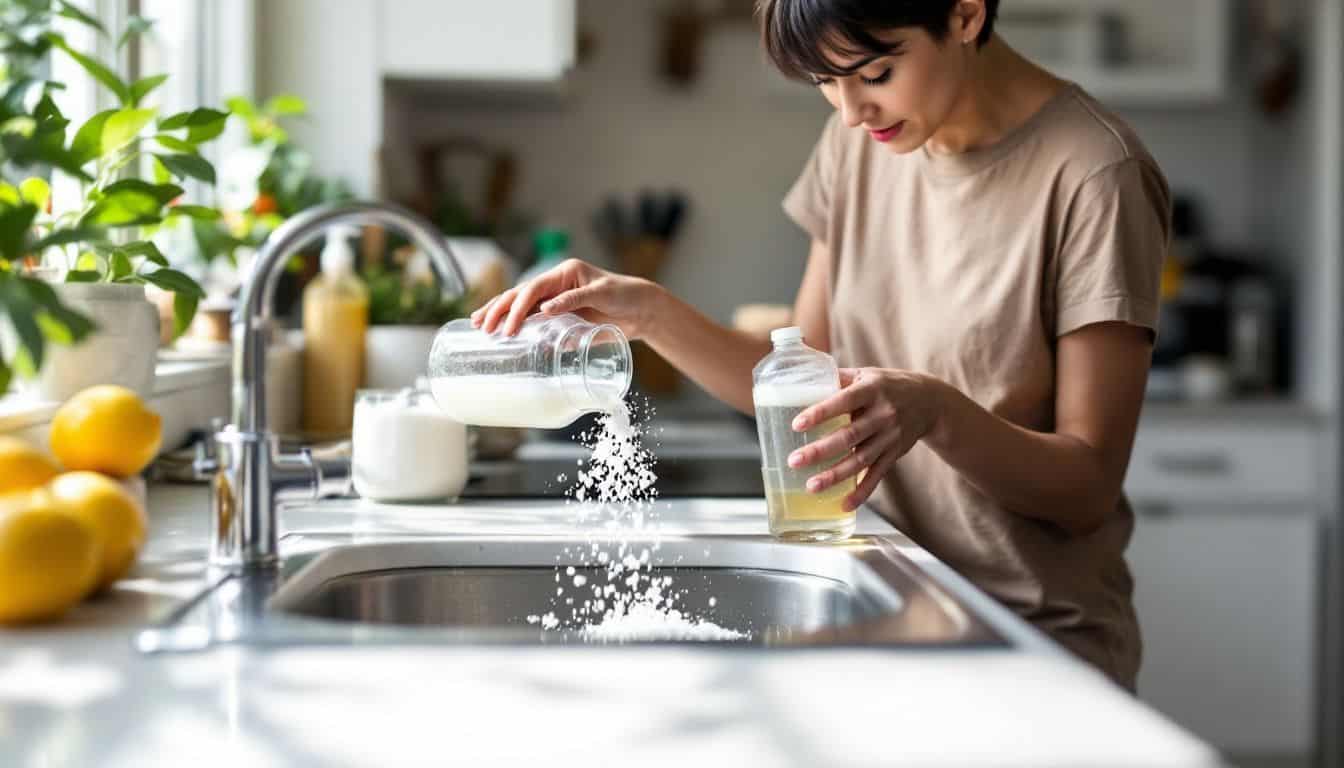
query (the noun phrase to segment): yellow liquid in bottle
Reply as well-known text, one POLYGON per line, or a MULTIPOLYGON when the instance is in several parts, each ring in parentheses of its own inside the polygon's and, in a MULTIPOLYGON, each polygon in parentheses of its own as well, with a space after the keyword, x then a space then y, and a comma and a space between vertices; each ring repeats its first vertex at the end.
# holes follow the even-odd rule
MULTIPOLYGON (((821 463, 796 470, 787 467, 763 470, 770 531, 777 537, 790 540, 821 541, 848 538, 855 528, 855 512, 844 510, 844 499, 857 487, 857 478, 849 477, 817 493, 806 490, 806 480, 847 458, 843 455, 821 463)), ((797 447, 814 442, 850 423, 850 416, 844 415, 830 420, 802 433, 797 433, 797 447)), ((780 421, 788 424, 800 409, 781 415, 780 421)))
POLYGON ((363 381, 365 339, 369 312, 367 289, 351 274, 332 279, 320 274, 307 288, 304 295, 303 322, 305 344, 303 421, 305 432, 316 435, 341 435, 349 433, 352 425, 355 396, 363 381))

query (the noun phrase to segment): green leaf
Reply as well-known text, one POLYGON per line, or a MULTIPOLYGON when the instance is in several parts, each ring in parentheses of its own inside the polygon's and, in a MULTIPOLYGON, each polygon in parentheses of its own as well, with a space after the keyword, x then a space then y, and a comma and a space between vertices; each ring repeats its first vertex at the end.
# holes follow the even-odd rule
POLYGON ((44 337, 36 321, 36 307, 20 280, 0 274, 0 307, 8 316, 19 342, 15 363, 21 372, 31 375, 40 370, 44 355, 44 337))
POLYGON ((169 76, 165 74, 161 74, 143 78, 130 85, 131 103, 137 105, 150 93, 168 80, 169 76))
POLYGON ((153 184, 137 179, 127 179, 108 186, 93 207, 80 221, 81 225, 98 225, 110 227, 134 226, 157 223, 162 220, 162 208, 183 193, 182 187, 171 184, 153 184))
POLYGON ((118 281, 134 273, 134 268, 128 255, 123 250, 117 250, 112 253, 109 260, 110 280, 114 282, 118 281))
POLYGON ((41 307, 37 320, 47 339, 63 344, 72 344, 81 340, 91 332, 95 326, 91 319, 63 305, 52 287, 41 280, 23 279, 22 283, 35 303, 41 307))
POLYGON ((128 145, 153 118, 156 113, 154 109, 113 109, 96 114, 79 129, 70 147, 74 157, 82 164, 111 154, 128 145))
POLYGON ((90 16, 80 9, 65 0, 59 0, 60 9, 57 13, 59 16, 78 21, 92 28, 105 35, 106 31, 102 24, 96 19, 90 16))
POLYGON ((30 203, 25 202, 18 205, 0 205, 0 257, 13 261, 25 256, 24 247, 27 234, 38 213, 38 208, 30 203))
POLYGON ((154 264, 163 267, 168 267, 169 263, 156 244, 150 241, 139 241, 126 244, 120 248, 127 255, 135 257, 142 257, 154 264))
POLYGON ((23 202, 20 189, 0 179, 0 204, 4 205, 15 206, 19 205, 23 202))
POLYGON ((66 273, 65 281, 72 283, 95 283, 101 281, 101 275, 98 271, 84 270, 71 270, 66 273))
POLYGON ((196 146, 170 134, 161 133, 154 136, 155 141, 165 148, 179 153, 190 154, 195 154, 198 150, 196 146))
POLYGON ((199 296, 177 292, 174 295, 174 337, 180 336, 191 324, 197 309, 200 300, 199 296))
POLYGON ((93 228, 78 228, 58 230, 50 233, 34 242, 30 247, 31 253, 40 253, 49 248, 64 245, 88 241, 101 235, 100 230, 93 228))
POLYGON ((0 357, 0 396, 7 392, 9 385, 12 380, 12 371, 4 362, 0 357))
POLYGON ((193 144, 198 144, 216 137, 224 130, 228 114, 217 110, 206 108, 198 108, 189 112, 178 113, 159 122, 158 126, 161 131, 177 130, 184 128, 188 129, 187 141, 193 144))
POLYGON ((91 271, 96 275, 100 276, 100 264, 97 254, 87 251, 80 254, 76 261, 75 267, 75 271, 91 271))
POLYGON ((127 192, 134 192, 152 195, 159 201, 161 205, 165 205, 183 194, 183 188, 174 184, 153 184, 137 179, 125 179, 109 185, 103 190, 104 197, 110 196, 127 192))
POLYGON ((140 277, 162 289, 174 293, 174 322, 175 336, 183 333, 191 323, 199 302, 204 296, 204 292, 199 285, 186 274, 170 269, 160 269, 153 272, 142 273, 140 277))
POLYGON ((204 290, 190 277, 184 273, 170 268, 162 268, 152 272, 142 273, 143 277, 149 282, 167 291, 192 295, 199 299, 205 296, 204 290))
POLYGON ((180 177, 191 177, 212 184, 216 182, 216 175, 214 167, 206 160, 198 155, 192 154, 180 154, 172 155, 156 154, 155 157, 170 171, 180 177))
POLYGON ((79 64, 82 68, 116 95, 122 104, 127 104, 131 101, 129 87, 114 72, 98 61, 73 49, 60 35, 49 32, 46 36, 54 46, 63 51, 79 64))
POLYGON ((119 50, 134 37, 141 36, 153 26, 154 21, 138 15, 133 15, 128 19, 126 28, 118 40, 117 45, 117 50, 119 50))
POLYGON ((24 200, 36 206, 40 209, 45 209, 50 198, 50 186, 45 179, 38 177, 30 177, 21 182, 19 189, 24 200))
POLYGON ((282 94, 269 99, 264 108, 265 112, 278 116, 292 116, 305 114, 307 110, 307 104, 302 98, 291 94, 282 94))
POLYGON ((241 96, 235 96, 226 100, 226 106, 230 112, 246 120, 250 120, 258 115, 255 105, 248 98, 241 96))
POLYGON ((38 125, 36 120, 26 115, 21 115, 9 119, 0 124, 0 133, 12 134, 26 138, 31 138, 36 131, 38 125))
POLYGON ((214 221, 219 219, 223 216, 218 210, 204 206, 183 204, 184 205, 173 206, 167 213, 167 217, 180 216, 186 216, 193 219, 201 221, 214 221))
POLYGON ((173 176, 171 172, 156 156, 152 162, 154 182, 160 184, 166 184, 173 182, 173 176))

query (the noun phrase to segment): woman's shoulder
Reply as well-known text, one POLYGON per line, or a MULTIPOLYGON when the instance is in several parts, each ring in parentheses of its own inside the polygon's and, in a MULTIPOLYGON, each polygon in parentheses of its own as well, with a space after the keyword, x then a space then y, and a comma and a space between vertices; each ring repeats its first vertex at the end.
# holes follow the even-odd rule
POLYGON ((1068 83, 1058 98, 1060 102, 1036 134, 1034 162, 1049 167, 1053 166, 1066 183, 1065 187, 1080 186, 1096 176, 1127 166, 1135 167, 1145 174, 1162 175, 1158 164, 1133 128, 1124 120, 1079 86, 1068 83))

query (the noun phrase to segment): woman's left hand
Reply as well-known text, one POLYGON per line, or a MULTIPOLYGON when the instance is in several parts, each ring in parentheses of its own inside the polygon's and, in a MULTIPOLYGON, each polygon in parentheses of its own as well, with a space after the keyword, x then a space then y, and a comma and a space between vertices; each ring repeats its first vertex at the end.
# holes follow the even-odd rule
POLYGON ((796 450, 788 456, 789 467, 803 468, 849 454, 845 459, 809 478, 807 490, 816 493, 867 470, 861 482, 843 501, 846 511, 855 509, 867 499, 893 464, 934 428, 939 417, 941 398, 938 390, 946 385, 933 377, 904 370, 863 368, 839 370, 842 391, 798 414, 792 425, 795 431, 805 431, 813 426, 846 414, 851 416, 850 424, 796 450))

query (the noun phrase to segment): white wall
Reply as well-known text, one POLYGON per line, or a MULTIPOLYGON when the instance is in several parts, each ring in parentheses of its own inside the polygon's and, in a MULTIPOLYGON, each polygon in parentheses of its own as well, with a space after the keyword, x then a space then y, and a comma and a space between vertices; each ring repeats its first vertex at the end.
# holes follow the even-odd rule
POLYGON ((294 138, 313 154, 317 172, 346 178, 354 189, 366 194, 372 187, 376 165, 375 153, 381 139, 381 87, 376 58, 376 0, 262 0, 256 4, 257 58, 256 78, 259 98, 289 92, 307 99, 311 117, 293 127, 294 138))

